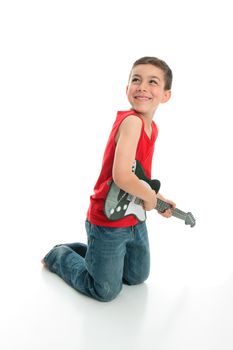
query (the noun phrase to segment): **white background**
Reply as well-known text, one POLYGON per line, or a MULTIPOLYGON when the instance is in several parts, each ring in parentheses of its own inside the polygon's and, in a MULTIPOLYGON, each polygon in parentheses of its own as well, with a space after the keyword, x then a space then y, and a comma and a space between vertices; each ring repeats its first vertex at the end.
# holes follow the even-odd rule
POLYGON ((0 318, 1 333, 0 344, 2 349, 107 349, 146 348, 167 349, 232 349, 233 304, 232 209, 232 138, 231 134, 232 104, 232 19, 229 1, 127 1, 122 3, 103 0, 97 1, 14 1, 0 2, 0 161, 1 299, 0 318), (151 212, 148 216, 148 226, 150 233, 152 261, 151 275, 146 285, 131 288, 125 287, 118 299, 111 303, 103 304, 87 298, 75 292, 54 275, 40 268, 40 260, 55 243, 85 241, 84 223, 90 195, 99 172, 104 148, 117 111, 129 108, 125 95, 126 84, 131 66, 137 58, 148 55, 162 58, 171 66, 174 76, 172 100, 158 109, 154 119, 160 130, 155 150, 152 174, 162 182, 161 193, 176 202, 179 209, 192 212, 198 223, 192 230, 177 219, 166 220, 151 212))

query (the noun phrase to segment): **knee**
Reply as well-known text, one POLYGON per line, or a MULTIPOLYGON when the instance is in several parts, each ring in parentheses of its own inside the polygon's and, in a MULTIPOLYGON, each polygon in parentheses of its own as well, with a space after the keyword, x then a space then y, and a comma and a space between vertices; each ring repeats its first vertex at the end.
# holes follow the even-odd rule
POLYGON ((126 276, 124 276, 123 282, 128 285, 136 285, 144 283, 148 278, 149 276, 149 272, 150 271, 146 272, 140 275, 135 275, 137 274, 131 275, 133 274, 126 276))
POLYGON ((114 300, 119 294, 122 288, 122 284, 118 285, 119 286, 109 284, 108 282, 107 282, 100 286, 96 285, 95 288, 95 297, 100 301, 104 302, 108 302, 114 300))
POLYGON ((100 301, 104 302, 108 302, 112 301, 118 296, 119 292, 115 293, 115 292, 113 293, 108 293, 108 294, 101 297, 100 301))

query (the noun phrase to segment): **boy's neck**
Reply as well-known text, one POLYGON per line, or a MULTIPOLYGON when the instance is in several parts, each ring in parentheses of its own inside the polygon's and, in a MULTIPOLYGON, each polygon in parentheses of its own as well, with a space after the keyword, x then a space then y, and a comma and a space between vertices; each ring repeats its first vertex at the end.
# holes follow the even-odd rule
POLYGON ((145 115, 133 109, 131 110, 133 110, 141 117, 143 118, 145 125, 146 125, 150 126, 152 122, 154 115, 155 114, 151 115, 145 115))
POLYGON ((138 112, 135 110, 134 110, 138 115, 139 116, 142 118, 143 118, 144 122, 144 129, 149 138, 151 138, 152 130, 152 126, 151 126, 154 115, 149 116, 143 115, 144 114, 138 112))

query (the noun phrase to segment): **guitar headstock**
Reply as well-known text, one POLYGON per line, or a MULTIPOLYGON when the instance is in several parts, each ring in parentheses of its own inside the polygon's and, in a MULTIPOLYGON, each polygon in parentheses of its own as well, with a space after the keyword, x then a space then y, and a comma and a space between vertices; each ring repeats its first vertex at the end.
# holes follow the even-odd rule
POLYGON ((186 225, 190 225, 190 227, 194 227, 196 222, 196 221, 194 217, 191 212, 189 212, 186 214, 185 223, 186 225))

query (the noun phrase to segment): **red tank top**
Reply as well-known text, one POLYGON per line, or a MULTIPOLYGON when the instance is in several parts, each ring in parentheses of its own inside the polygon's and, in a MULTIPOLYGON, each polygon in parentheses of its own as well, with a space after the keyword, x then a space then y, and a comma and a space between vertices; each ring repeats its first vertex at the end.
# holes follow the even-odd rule
POLYGON ((127 111, 122 111, 118 112, 109 137, 104 154, 103 159, 101 172, 94 188, 94 193, 90 198, 90 204, 87 215, 88 220, 93 224, 100 226, 117 227, 127 227, 136 225, 139 221, 132 215, 130 215, 121 219, 114 221, 109 220, 104 213, 104 204, 107 193, 108 193, 110 184, 112 180, 112 170, 116 146, 115 139, 118 129, 123 120, 130 115, 134 115, 142 120, 143 123, 140 137, 138 144, 135 158, 139 161, 143 168, 147 177, 151 179, 151 173, 152 159, 154 150, 154 146, 158 133, 157 125, 152 121, 152 130, 151 139, 149 138, 144 129, 144 123, 143 118, 138 115, 135 111, 131 110, 127 111))

